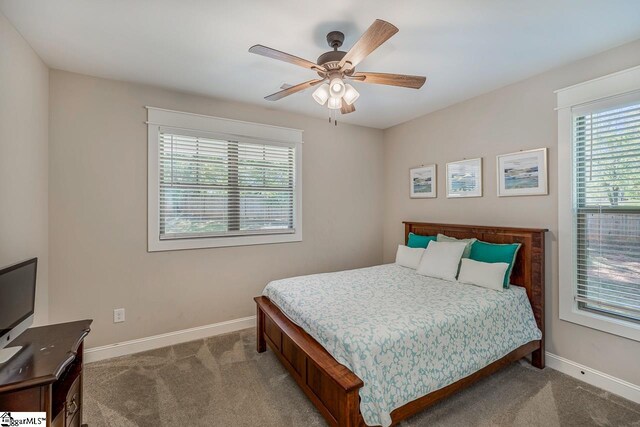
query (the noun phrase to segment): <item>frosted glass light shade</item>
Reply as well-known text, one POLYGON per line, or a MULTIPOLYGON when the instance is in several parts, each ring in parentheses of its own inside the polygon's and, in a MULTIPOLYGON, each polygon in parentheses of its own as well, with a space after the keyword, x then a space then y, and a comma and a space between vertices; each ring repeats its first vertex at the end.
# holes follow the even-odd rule
POLYGON ((342 99, 337 97, 330 97, 328 101, 328 105, 327 105, 329 109, 341 109, 342 107, 342 99))
POLYGON ((336 77, 337 78, 333 78, 330 82, 329 89, 331 97, 340 98, 344 95, 345 91, 345 87, 344 83, 341 79, 336 77))
POLYGON ((346 84, 343 99, 348 105, 352 105, 358 98, 360 95, 352 85, 348 84, 346 84))
POLYGON ((326 103, 330 96, 329 89, 329 85, 325 83, 320 86, 314 91, 312 95, 315 101, 319 103, 320 105, 324 105, 326 103))

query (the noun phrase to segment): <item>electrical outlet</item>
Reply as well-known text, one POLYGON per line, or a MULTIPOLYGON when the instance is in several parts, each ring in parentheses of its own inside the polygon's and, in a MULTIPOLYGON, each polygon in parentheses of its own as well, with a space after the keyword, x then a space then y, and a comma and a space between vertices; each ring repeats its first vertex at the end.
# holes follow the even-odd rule
POLYGON ((118 309, 114 309, 113 316, 113 322, 116 323, 124 322, 125 320, 125 310, 124 308, 120 308, 118 309))

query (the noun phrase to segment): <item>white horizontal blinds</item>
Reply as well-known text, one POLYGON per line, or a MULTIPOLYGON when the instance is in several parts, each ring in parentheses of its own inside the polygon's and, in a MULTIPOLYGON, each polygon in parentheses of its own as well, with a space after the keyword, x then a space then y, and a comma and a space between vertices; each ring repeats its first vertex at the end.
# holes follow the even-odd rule
POLYGON ((630 102, 612 104, 609 100, 605 107, 596 105, 578 110, 574 115, 574 166, 575 210, 574 221, 577 239, 576 298, 581 308, 640 321, 640 99, 630 102))
POLYGON ((294 160, 294 147, 289 147, 239 143, 237 147, 238 153, 238 186, 240 206, 239 224, 240 230, 267 230, 294 231, 294 160))
POLYGON ((258 234, 287 233, 295 232, 294 200, 295 196, 295 147, 286 145, 272 145, 265 143, 250 143, 185 135, 161 130, 159 136, 160 239, 258 234))

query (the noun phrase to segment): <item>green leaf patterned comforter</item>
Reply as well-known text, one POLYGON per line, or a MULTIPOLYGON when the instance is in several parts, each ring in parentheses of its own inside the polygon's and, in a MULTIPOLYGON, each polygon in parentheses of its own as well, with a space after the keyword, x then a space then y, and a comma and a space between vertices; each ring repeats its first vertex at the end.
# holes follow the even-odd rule
POLYGON ((362 414, 367 425, 391 425, 390 412, 396 408, 469 375, 524 344, 542 338, 524 288, 513 286, 503 292, 421 276, 411 269, 391 264, 362 269, 305 276, 273 281, 262 292, 291 319, 313 337, 337 360, 346 366, 363 380, 365 386, 360 390, 362 414))

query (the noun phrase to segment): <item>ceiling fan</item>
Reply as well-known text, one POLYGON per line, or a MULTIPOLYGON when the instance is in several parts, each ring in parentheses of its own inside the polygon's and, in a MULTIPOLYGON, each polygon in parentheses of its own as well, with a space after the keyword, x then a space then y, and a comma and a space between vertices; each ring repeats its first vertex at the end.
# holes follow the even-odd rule
POLYGON ((333 50, 326 52, 319 56, 316 63, 261 45, 255 45, 250 48, 249 52, 298 65, 316 72, 320 78, 287 87, 264 98, 268 100, 275 101, 317 85, 322 84, 313 92, 313 98, 321 105, 326 105, 331 110, 340 110, 343 115, 355 111, 354 103, 360 95, 351 84, 345 81, 356 81, 366 83, 389 85, 417 89, 421 88, 426 81, 426 77, 421 76, 368 72, 356 72, 355 67, 372 52, 399 31, 397 27, 385 21, 377 19, 351 48, 348 52, 338 50, 344 42, 344 33, 337 31, 333 31, 327 34, 327 42, 333 50))

